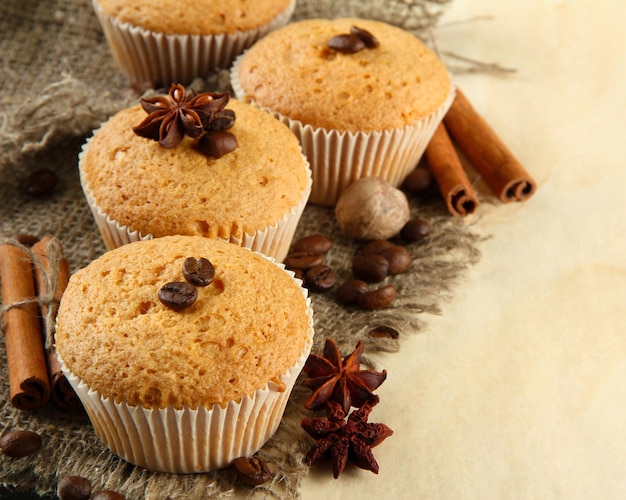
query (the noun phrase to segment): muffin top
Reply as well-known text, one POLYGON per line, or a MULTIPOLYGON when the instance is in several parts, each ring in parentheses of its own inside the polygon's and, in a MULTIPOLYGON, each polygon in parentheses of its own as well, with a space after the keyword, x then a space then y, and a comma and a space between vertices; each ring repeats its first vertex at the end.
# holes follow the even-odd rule
POLYGON ((127 244, 105 254, 72 276, 62 299, 57 318, 56 347, 67 368, 94 390, 119 402, 146 407, 197 407, 237 400, 274 381, 280 386, 279 378, 301 355, 311 334, 305 293, 286 272, 264 257, 233 244, 199 237, 173 236, 127 244), (215 267, 215 278, 209 286, 197 287, 198 298, 190 307, 176 311, 165 306, 159 300, 158 291, 166 282, 185 281, 182 270, 186 257, 207 258, 215 267))
POLYGON ((342 131, 369 131, 401 128, 431 113, 444 103, 451 90, 450 77, 443 62, 415 36, 399 28, 377 21, 353 18, 313 19, 292 23, 270 34, 258 42, 241 57, 238 78, 246 99, 311 126, 342 131), (352 26, 368 31, 379 41, 378 47, 365 49, 349 54, 341 53, 328 47, 329 40, 337 35, 348 34, 352 26))
POLYGON ((87 192, 91 191, 97 205, 114 220, 144 235, 151 234, 156 237, 175 234, 228 238, 232 235, 238 238, 275 224, 300 203, 310 185, 310 170, 295 136, 285 125, 253 106, 230 99, 227 108, 236 112, 235 124, 229 131, 236 136, 238 147, 216 160, 197 151, 197 141, 186 136, 176 147, 167 150, 157 142, 136 135, 132 129, 148 116, 139 105, 119 112, 94 133, 81 162, 81 179, 87 192))
POLYGON ((227 33, 250 30, 268 23, 279 14, 287 10, 292 0, 222 0, 218 2, 205 0, 96 0, 104 12, 120 21, 152 31, 161 33, 201 35, 227 33))

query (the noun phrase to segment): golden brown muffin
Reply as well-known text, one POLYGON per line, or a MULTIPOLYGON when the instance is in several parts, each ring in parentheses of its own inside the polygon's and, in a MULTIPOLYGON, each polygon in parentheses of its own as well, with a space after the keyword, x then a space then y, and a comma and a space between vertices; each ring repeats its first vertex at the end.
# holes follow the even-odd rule
POLYGON ((450 77, 443 62, 417 38, 408 32, 385 23, 365 19, 342 18, 338 19, 312 19, 292 23, 271 33, 259 41, 242 56, 237 77, 247 100, 253 100, 259 105, 311 126, 340 131, 377 131, 399 128, 417 121, 441 107, 449 96, 451 89, 450 77), (351 25, 369 31, 379 42, 379 46, 350 54, 343 54, 328 48, 328 41, 334 36, 349 33, 351 25))
MULTIPOLYGON (((244 233, 250 234, 276 224, 299 207, 303 208, 310 189, 310 170, 296 138, 286 126, 251 105, 231 100, 227 107, 236 113, 235 125, 230 129, 239 143, 235 150, 217 159, 205 156, 197 150, 196 141, 186 137, 176 148, 166 149, 156 142, 138 136, 131 130, 147 116, 140 106, 122 110, 95 132, 80 163, 81 179, 86 192, 91 193, 98 208, 118 223, 142 234, 156 237, 177 234, 196 235, 214 238, 241 238, 244 233)), ((301 212, 295 214, 296 224, 301 212)), ((280 260, 281 255, 271 255, 280 260)))
POLYGON ((222 0, 218 2, 203 0, 95 0, 106 14, 115 18, 120 22, 125 23, 159 33, 200 35, 228 33, 253 29, 268 23, 290 6, 291 0, 222 0))
POLYGON ((148 408, 181 407, 193 408, 236 401, 278 379, 300 357, 311 334, 306 300, 302 290, 286 272, 264 257, 231 244, 199 237, 173 236, 128 244, 107 253, 73 275, 62 300, 57 319, 56 347, 67 369, 104 398, 148 408), (198 298, 190 307, 177 311, 164 306, 158 298, 158 290, 169 281, 184 281, 182 266, 186 257, 206 258, 215 266, 215 279, 209 286, 197 288, 198 298))

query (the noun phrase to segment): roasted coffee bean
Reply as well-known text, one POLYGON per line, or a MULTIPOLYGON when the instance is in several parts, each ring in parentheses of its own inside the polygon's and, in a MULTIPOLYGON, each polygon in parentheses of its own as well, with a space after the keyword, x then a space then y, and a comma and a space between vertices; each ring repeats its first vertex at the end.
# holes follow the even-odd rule
POLYGON ((260 459, 256 457, 240 457, 233 462, 239 479, 245 484, 252 486, 256 486, 266 482, 272 478, 272 473, 264 462, 260 459))
POLYGON ((366 292, 357 297, 357 305, 361 308, 367 310, 374 310, 388 306, 392 303, 396 296, 396 288, 392 285, 386 285, 377 289, 366 292))
POLYGON ((162 286, 158 291, 158 296, 161 302, 167 307, 174 310, 181 310, 191 306, 196 301, 198 294, 196 287, 189 283, 185 282, 169 282, 162 286))
POLYGON ((388 260, 383 255, 370 253, 358 254, 353 260, 352 265, 352 271, 354 276, 359 279, 369 283, 381 282, 388 276, 389 264, 388 260))
POLYGON ((407 271, 412 261, 410 253, 406 247, 399 245, 394 245, 382 251, 382 255, 386 258, 389 263, 388 273, 391 275, 401 274, 407 271))
POLYGON ((4 435, 0 439, 0 450, 4 455, 15 458, 23 458, 39 450, 42 445, 42 441, 40 435, 32 431, 24 430, 17 430, 4 435))
POLYGON ((291 253, 285 258, 284 263, 285 267, 292 270, 297 269, 305 271, 315 266, 324 264, 324 255, 317 252, 300 251, 291 253))
POLYGON ((399 332, 395 329, 391 327, 385 326, 378 326, 370 331, 369 334, 371 337, 381 339, 399 339, 399 332))
POLYGON ((125 500, 125 496, 117 492, 110 490, 105 490, 97 492, 93 497, 92 495, 91 500, 125 500))
POLYGON ((333 37, 327 42, 328 47, 338 52, 345 54, 350 54, 358 52, 366 48, 365 42, 358 36, 354 34, 342 34, 333 37))
POLYGON ((205 128, 206 131, 225 131, 229 129, 233 126, 235 122, 236 116, 234 111, 229 109, 225 109, 215 114, 214 118, 209 122, 205 128))
POLYGON ((432 172, 427 167, 417 167, 406 177, 403 183, 403 189, 411 193, 420 193, 429 189, 433 182, 432 172))
POLYGON ((236 137, 232 133, 225 131, 209 131, 202 135, 198 141, 197 145, 202 154, 208 157, 217 159, 234 150, 238 145, 236 137))
POLYGON ((309 290, 322 293, 328 291, 333 288, 337 280, 337 275, 331 268, 325 265, 318 265, 307 270, 305 277, 305 285, 309 290))
POLYGON ((78 476, 64 476, 59 482, 57 486, 57 495, 62 500, 88 500, 91 495, 91 482, 86 478, 78 476))
POLYGON ((185 258, 183 265, 183 274, 186 280, 193 285, 202 287, 207 286, 215 279, 215 269, 212 263, 207 258, 201 258, 197 259, 193 257, 185 258))
POLYGON ((311 252, 323 254, 327 253, 333 247, 333 242, 328 237, 321 235, 311 235, 300 239, 295 243, 293 248, 294 252, 311 252))
POLYGON ((351 26, 350 33, 359 37, 364 43, 367 48, 371 49, 379 47, 379 42, 373 34, 366 30, 355 26, 351 26))
POLYGON ((339 286, 336 294, 336 298, 339 303, 343 305, 353 305, 357 303, 358 296, 368 291, 369 287, 367 283, 361 280, 353 279, 349 279, 339 286))
POLYGON ((15 238, 18 243, 27 247, 31 247, 36 244, 39 240, 39 238, 33 235, 20 233, 20 234, 15 235, 15 238))
POLYGON ((36 197, 44 195, 50 192, 56 186, 58 179, 56 174, 52 171, 46 168, 43 168, 32 173, 23 179, 21 183, 21 189, 25 194, 36 197))
POLYGON ((365 254, 382 254, 383 251, 394 246, 394 243, 388 240, 371 240, 362 247, 360 253, 365 254))
POLYGON ((431 227, 429 223, 419 218, 415 218, 408 221, 402 229, 400 235, 402 239, 408 242, 417 242, 424 239, 431 233, 431 227))

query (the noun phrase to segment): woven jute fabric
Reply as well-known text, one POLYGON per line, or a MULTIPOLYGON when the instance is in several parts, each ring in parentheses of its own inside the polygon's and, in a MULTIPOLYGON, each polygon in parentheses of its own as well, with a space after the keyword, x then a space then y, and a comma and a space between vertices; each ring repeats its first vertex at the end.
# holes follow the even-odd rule
MULTIPOLYGON (((77 170, 77 155, 87 135, 110 115, 138 99, 115 64, 88 0, 6 0, 0 4, 0 53, 2 69, 0 104, 0 240, 22 232, 37 236, 52 235, 60 240, 72 271, 85 266, 106 251, 81 191, 77 170), (22 192, 19 185, 29 173, 46 167, 57 174, 59 181, 52 193, 36 199, 22 192)), ((299 483, 308 470, 304 457, 312 443, 300 427, 301 418, 312 415, 302 405, 310 391, 298 380, 278 432, 258 453, 275 474, 270 482, 250 490, 239 484, 232 469, 197 475, 178 475, 150 472, 127 463, 108 451, 97 438, 84 412, 66 413, 51 404, 35 413, 16 410, 10 403, 4 337, 0 335, 0 435, 20 428, 39 432, 43 439, 43 451, 24 459, 0 458, 0 482, 12 488, 34 488, 41 493, 53 493, 60 478, 71 474, 90 478, 94 490, 113 489, 131 498, 206 498, 243 493, 251 497, 299 498, 299 483)), ((433 229, 430 238, 409 247, 414 260, 408 273, 387 279, 397 287, 398 297, 392 306, 372 313, 338 306, 332 293, 312 295, 316 323, 315 352, 319 352, 326 337, 334 337, 344 355, 354 348, 359 338, 364 340, 367 354, 377 350, 397 351, 406 336, 424 330, 423 313, 439 313, 441 304, 448 299, 468 268, 479 259, 478 236, 466 222, 451 217, 437 195, 411 199, 413 213, 429 221, 433 229), (394 340, 372 339, 367 333, 380 324, 398 329, 401 338, 394 340)), ((299 0, 294 18, 352 16, 374 18, 393 23, 420 35, 435 24, 446 0, 344 0, 299 0)), ((342 234, 330 208, 307 206, 295 237, 324 233, 335 241, 326 261, 344 281, 351 273, 351 261, 359 245, 342 234)), ((202 90, 223 90, 229 88, 228 73, 223 71, 195 84, 202 90)), ((376 367, 366 355, 365 364, 376 367)))

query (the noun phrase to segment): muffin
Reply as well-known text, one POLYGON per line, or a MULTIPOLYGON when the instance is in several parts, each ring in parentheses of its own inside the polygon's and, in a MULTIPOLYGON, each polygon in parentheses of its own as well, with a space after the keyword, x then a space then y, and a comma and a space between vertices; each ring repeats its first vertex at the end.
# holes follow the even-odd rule
POLYGON ((204 0, 189 1, 181 0, 92 0, 93 6, 113 54, 122 70, 132 83, 151 82, 155 85, 168 85, 174 82, 190 83, 195 77, 205 77, 212 70, 229 67, 236 56, 268 32, 285 24, 292 15, 296 0, 223 0, 219 2, 204 0))
POLYGON ((443 62, 415 36, 399 28, 377 21, 352 18, 312 19, 292 23, 268 35, 239 57, 231 69, 231 81, 237 98, 263 107, 289 126, 299 138, 313 170, 313 186, 310 202, 326 205, 334 205, 343 189, 353 181, 368 176, 380 177, 397 187, 416 165, 434 132, 453 100, 454 91, 450 76, 443 62))
POLYGON ((228 466, 236 457, 253 455, 276 431, 292 388, 311 349, 313 333, 311 304, 299 280, 267 257, 222 241, 190 236, 174 236, 130 243, 105 254, 71 276, 57 315, 56 346, 64 372, 80 398, 100 439, 114 452, 129 462, 153 470, 180 473, 202 472, 228 466), (162 295, 173 283, 196 291, 197 299, 190 301, 191 293, 162 295), (214 273, 206 273, 206 265, 193 265, 206 258, 214 273), (198 280, 198 276, 213 279, 198 280))
MULTIPOLYGON (((109 119, 85 144, 79 158, 79 167, 82 186, 107 248, 112 249, 128 242, 175 234, 194 235, 223 239, 265 254, 281 261, 286 255, 311 189, 311 175, 309 165, 294 134, 284 125, 256 107, 231 99, 224 109, 236 118, 228 131, 236 139, 236 148, 220 157, 205 154, 199 146, 201 140, 186 136, 174 147, 140 136, 134 131, 149 115, 138 105, 121 111, 109 119)), ((220 99, 223 94, 202 94, 198 96, 214 95, 220 99)), ((172 86, 182 92, 183 86, 172 86)))

